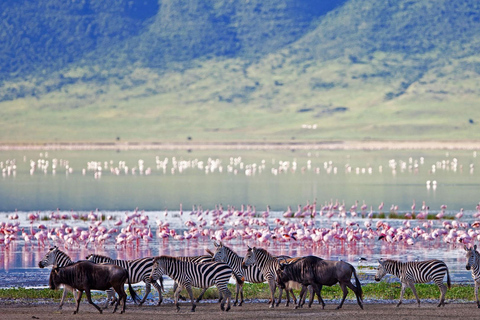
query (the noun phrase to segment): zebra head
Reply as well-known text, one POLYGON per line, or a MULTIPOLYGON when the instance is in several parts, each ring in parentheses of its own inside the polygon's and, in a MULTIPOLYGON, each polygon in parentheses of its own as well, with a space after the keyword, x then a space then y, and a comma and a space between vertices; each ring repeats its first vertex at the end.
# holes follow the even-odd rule
POLYGON ((256 249, 254 246, 254 248, 248 247, 247 253, 244 258, 242 262, 242 268, 244 268, 244 269, 251 265, 254 265, 256 262, 256 257, 255 253, 256 249))
POLYGON ((165 263, 164 259, 161 258, 163 257, 155 257, 153 260, 152 270, 149 278, 150 278, 151 283, 152 282, 157 279, 162 279, 162 277, 165 273, 165 263))
POLYGON ((216 250, 213 256, 213 260, 218 262, 222 262, 226 263, 228 258, 225 251, 225 248, 222 242, 220 242, 217 244, 218 243, 214 241, 214 244, 216 248, 216 250))
POLYGON ((375 276, 375 281, 380 281, 387 273, 387 271, 385 267, 385 262, 383 259, 379 259, 378 262, 379 262, 379 266, 378 266, 376 275, 375 276))
POLYGON ((480 261, 477 261, 477 255, 476 253, 477 245, 473 245, 475 246, 472 248, 468 248, 465 244, 464 249, 466 252, 466 259, 467 263, 466 264, 466 268, 467 270, 471 270, 472 266, 474 266, 480 261))
POLYGON ((40 268, 44 268, 51 265, 55 265, 57 262, 57 252, 59 251, 57 246, 55 246, 49 249, 49 251, 45 254, 44 258, 40 261, 38 265, 40 268))

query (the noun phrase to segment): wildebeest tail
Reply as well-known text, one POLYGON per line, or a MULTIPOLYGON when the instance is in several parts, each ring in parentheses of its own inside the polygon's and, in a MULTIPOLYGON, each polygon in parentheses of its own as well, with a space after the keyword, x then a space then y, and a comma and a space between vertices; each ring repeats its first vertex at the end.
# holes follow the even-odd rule
POLYGON ((130 276, 128 276, 128 282, 129 290, 131 297, 135 304, 139 304, 138 303, 140 300, 139 296, 137 295, 132 286, 130 280, 130 276))
POLYGON ((363 292, 361 284, 357 276, 355 268, 352 266, 351 266, 355 280, 356 285, 357 293, 363 302, 363 292))

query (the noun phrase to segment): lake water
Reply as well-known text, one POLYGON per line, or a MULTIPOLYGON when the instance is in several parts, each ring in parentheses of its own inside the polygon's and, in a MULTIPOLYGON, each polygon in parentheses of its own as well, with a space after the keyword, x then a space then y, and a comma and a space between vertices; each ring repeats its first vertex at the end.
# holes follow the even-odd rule
MULTIPOLYGON (((469 224, 458 230, 477 230, 471 227, 479 200, 480 180, 477 173, 478 159, 476 152, 467 151, 244 151, 156 151, 16 151, 0 153, 0 166, 3 174, 0 180, 0 222, 19 224, 16 238, 7 245, 0 243, 0 286, 31 285, 45 285, 48 278, 48 270, 41 270, 36 266, 50 245, 57 244, 75 260, 83 258, 93 251, 122 259, 127 259, 164 254, 179 255, 203 254, 206 247, 213 250, 212 234, 184 241, 156 236, 159 224, 170 223, 169 228, 180 235, 191 230, 186 221, 200 222, 197 215, 189 215, 193 211, 212 211, 221 204, 225 213, 228 207, 233 207, 232 212, 248 205, 257 212, 257 219, 265 224, 252 222, 251 229, 261 231, 279 228, 278 221, 285 221, 305 230, 332 229, 335 222, 339 228, 347 228, 352 221, 359 225, 350 227, 365 230, 365 221, 371 220, 374 227, 381 220, 396 228, 402 227, 405 220, 396 219, 369 219, 361 217, 361 206, 365 203, 368 212, 389 214, 391 208, 401 215, 409 211, 414 200, 417 214, 423 202, 430 207, 429 214, 439 214, 441 205, 446 205, 445 215, 453 217, 464 207, 465 215, 461 220, 469 224), (134 213, 136 207, 143 216, 149 216, 148 223, 154 235, 151 241, 119 248, 114 246, 115 233, 101 246, 79 244, 66 249, 49 238, 44 247, 37 244, 25 245, 20 229, 24 228, 27 234, 38 231, 39 224, 45 224, 49 230, 68 226, 88 229, 92 222, 72 219, 72 213, 86 217, 92 210, 112 219, 101 224, 112 229, 115 223, 134 213), (318 212, 325 205, 345 203, 346 217, 335 215, 330 218, 318 215, 313 219, 284 219, 283 213, 289 205, 295 212, 298 205, 312 204, 316 200, 318 212), (37 213, 40 217, 31 224, 27 217, 29 213, 37 213), (268 205, 272 210, 266 220, 260 217, 268 205), (357 217, 351 217, 350 207, 356 204, 357 217), (52 212, 69 219, 50 219, 52 212), (19 219, 10 219, 16 213, 19 219), (377 209, 382 202, 385 207, 377 209)), ((343 259, 358 267, 374 265, 377 258, 384 257, 412 260, 436 258, 446 261, 451 271, 454 282, 468 280, 470 276, 465 270, 463 243, 446 243, 441 236, 434 240, 423 240, 416 238, 413 246, 398 242, 390 243, 377 239, 364 239, 354 242, 334 240, 330 243, 290 240, 285 242, 273 241, 261 242, 253 238, 226 240, 242 256, 247 245, 263 246, 275 254, 302 255, 313 254, 330 259, 343 259), (361 256, 367 258, 367 262, 358 263, 361 256)), ((211 224, 216 218, 205 215, 206 224, 203 228, 213 231, 244 228, 234 215, 226 219, 225 225, 211 224)), ((411 220, 411 229, 418 227, 430 232, 444 228, 443 220, 436 220, 426 227, 423 220, 411 220)), ((362 271, 370 275, 374 272, 367 268, 362 271)))

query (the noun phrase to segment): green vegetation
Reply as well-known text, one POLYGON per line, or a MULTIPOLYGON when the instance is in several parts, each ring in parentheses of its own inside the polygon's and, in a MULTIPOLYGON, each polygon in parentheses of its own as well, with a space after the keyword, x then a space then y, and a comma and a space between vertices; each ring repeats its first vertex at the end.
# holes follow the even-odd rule
MULTIPOLYGON (((52 299, 56 301, 60 300, 62 294, 62 290, 53 291, 49 289, 34 289, 14 288, 12 289, 0 289, 0 299, 52 299)), ((371 283, 363 285, 364 299, 378 299, 399 300, 401 287, 400 283, 394 283, 381 282, 377 283, 371 283)), ((455 284, 447 291, 446 298, 449 300, 474 301, 474 295, 473 286, 455 284)), ((269 299, 270 295, 268 284, 254 284, 246 283, 244 286, 244 293, 245 299, 269 299)), ((434 284, 417 284, 416 288, 420 299, 438 299, 439 295, 439 288, 434 284)), ((336 285, 332 287, 323 287, 321 296, 325 299, 341 299, 342 294, 340 286, 336 285)), ((206 291, 204 299, 218 299, 218 290, 211 288, 206 291)), ((406 289, 405 299, 414 299, 414 296, 410 289, 406 289)), ((167 290, 164 297, 173 298, 173 290, 167 290)), ((196 288, 193 291, 196 298, 202 290, 196 288)), ((348 299, 355 299, 354 294, 349 290, 348 299)), ((105 294, 98 293, 96 298, 106 297, 105 294)), ((229 285, 230 291, 234 294, 234 285, 229 285)), ((187 291, 183 291, 182 296, 188 297, 187 291)), ((300 291, 295 291, 297 297, 300 291)), ((286 299, 284 295, 282 300, 286 299)))
POLYGON ((478 78, 480 73, 479 39, 480 7, 477 1, 407 1, 387 2, 379 0, 298 1, 252 0, 247 3, 223 0, 176 2, 163 5, 163 0, 135 1, 119 0, 68 2, 57 0, 41 0, 33 2, 6 1, 0 4, 5 32, 0 33, 0 143, 89 142, 113 143, 152 142, 253 142, 355 140, 467 140, 480 135, 480 119, 478 78))

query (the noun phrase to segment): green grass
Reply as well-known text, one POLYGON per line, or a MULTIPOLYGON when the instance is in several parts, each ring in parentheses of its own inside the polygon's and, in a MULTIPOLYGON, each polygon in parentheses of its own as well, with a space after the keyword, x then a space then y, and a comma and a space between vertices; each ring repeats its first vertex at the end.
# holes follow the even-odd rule
MULTIPOLYGON (((62 294, 61 290, 54 291, 49 289, 34 289, 12 288, 10 289, 0 289, 0 299, 51 299, 54 301, 59 301, 62 294)), ((363 285, 364 299, 394 300, 398 300, 400 296, 401 283, 394 283, 380 282, 378 283, 371 283, 363 285)), ((473 286, 467 285, 454 284, 447 292, 446 296, 446 300, 474 301, 474 293, 473 286)), ((244 295, 245 299, 269 299, 270 295, 270 291, 267 284, 254 284, 246 283, 244 286, 244 295)), ((439 299, 440 292, 437 286, 433 284, 416 284, 416 289, 420 299, 439 299)), ((322 298, 330 300, 337 299, 341 299, 342 295, 340 287, 336 285, 331 287, 324 286, 322 290, 322 298)), ((218 290, 210 287, 204 295, 204 299, 218 299, 218 290)), ((411 289, 407 289, 405 293, 405 299, 415 299, 411 289)), ((173 298, 173 292, 171 289, 164 292, 164 297, 173 298)), ((196 288, 193 290, 195 298, 200 294, 201 290, 196 288)), ((354 293, 349 290, 348 299, 355 299, 354 293)), ((228 285, 233 297, 235 290, 234 285, 228 285)), ((106 294, 98 293, 96 297, 106 297, 106 294)), ((181 294, 185 297, 188 297, 185 289, 181 294)), ((297 297, 300 291, 295 291, 297 297)), ((142 291, 139 295, 143 295, 142 291)), ((283 299, 286 299, 284 294, 283 299)))

